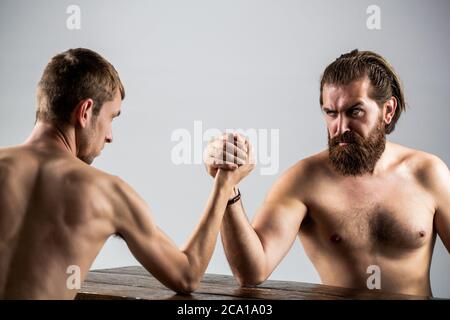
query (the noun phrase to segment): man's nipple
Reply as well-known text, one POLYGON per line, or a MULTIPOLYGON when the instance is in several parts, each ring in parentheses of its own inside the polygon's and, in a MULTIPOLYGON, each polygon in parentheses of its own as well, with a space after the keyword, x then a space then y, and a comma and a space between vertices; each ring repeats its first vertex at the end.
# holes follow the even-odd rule
POLYGON ((331 234, 330 240, 332 243, 336 243, 336 244, 341 242, 342 240, 342 238, 337 234, 333 234, 332 236, 331 234))

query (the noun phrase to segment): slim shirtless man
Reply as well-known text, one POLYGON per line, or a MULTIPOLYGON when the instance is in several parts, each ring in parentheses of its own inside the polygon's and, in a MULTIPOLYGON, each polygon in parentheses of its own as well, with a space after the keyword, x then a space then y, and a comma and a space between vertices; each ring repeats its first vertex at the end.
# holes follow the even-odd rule
MULTIPOLYGON (((227 208, 221 231, 225 252, 234 274, 241 285, 256 285, 266 280, 286 254, 298 235, 308 256, 316 268, 324 284, 344 287, 367 288, 368 266, 379 266, 381 290, 406 294, 431 295, 429 273, 436 232, 450 252, 450 174, 446 165, 436 156, 385 141, 385 135, 391 133, 405 106, 402 89, 397 75, 387 61, 377 54, 355 50, 337 59, 326 68, 321 81, 320 101, 328 131, 328 149, 298 162, 283 174, 269 192, 262 206, 250 225, 240 201, 227 208)), ((214 177, 221 163, 224 137, 220 137, 209 144, 205 152, 205 160, 208 172, 214 177)), ((239 159, 239 152, 226 157, 228 162, 239 159)))
POLYGON ((223 214, 234 185, 248 173, 245 169, 231 171, 219 170, 205 209, 199 223, 184 248, 180 250, 156 225, 147 205, 132 188, 119 178, 88 166, 100 153, 106 143, 112 143, 111 121, 121 113, 121 102, 124 97, 124 89, 115 68, 97 53, 87 49, 73 49, 57 55, 49 62, 38 85, 36 125, 28 139, 21 145, 0 150, 0 298, 43 299, 73 299, 78 291, 69 289, 66 284, 69 276, 66 272, 69 266, 78 266, 83 280, 95 258, 110 235, 117 234, 123 238, 134 255, 143 266, 166 286, 178 292, 189 293, 197 287, 211 257, 221 225, 223 214))

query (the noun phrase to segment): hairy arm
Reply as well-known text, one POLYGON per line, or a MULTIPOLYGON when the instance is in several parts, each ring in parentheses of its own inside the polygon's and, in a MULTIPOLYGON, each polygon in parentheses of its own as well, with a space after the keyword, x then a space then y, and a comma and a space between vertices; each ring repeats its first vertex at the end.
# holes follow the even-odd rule
POLYGON ((251 225, 240 202, 227 208, 221 230, 222 240, 227 258, 230 264, 233 273, 241 285, 255 285, 261 283, 267 279, 286 254, 292 245, 298 233, 301 223, 307 212, 307 208, 295 193, 296 180, 300 171, 291 169, 279 179, 270 191, 261 208, 256 214, 251 225))

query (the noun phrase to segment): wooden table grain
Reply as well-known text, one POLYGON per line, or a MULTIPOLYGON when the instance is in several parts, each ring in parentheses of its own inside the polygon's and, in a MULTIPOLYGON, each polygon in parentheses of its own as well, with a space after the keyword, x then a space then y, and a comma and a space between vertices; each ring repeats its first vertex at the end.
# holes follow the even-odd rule
POLYGON ((190 295, 180 295, 165 287, 142 267, 138 266, 96 270, 89 272, 76 298, 81 300, 86 299, 100 299, 165 300, 234 300, 238 299, 267 300, 318 300, 381 299, 422 300, 432 298, 425 296, 418 296, 381 292, 377 290, 365 290, 336 287, 324 285, 290 281, 281 281, 269 280, 256 287, 240 287, 232 276, 215 274, 206 274, 203 279, 199 288, 190 295))

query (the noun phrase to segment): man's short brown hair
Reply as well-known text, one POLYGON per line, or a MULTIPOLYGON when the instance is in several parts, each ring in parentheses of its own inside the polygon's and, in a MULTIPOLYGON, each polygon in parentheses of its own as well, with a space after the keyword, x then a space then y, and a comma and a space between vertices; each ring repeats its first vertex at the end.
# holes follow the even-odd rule
POLYGON ((325 70, 321 80, 320 89, 320 105, 323 105, 323 87, 325 84, 340 85, 346 85, 356 80, 361 79, 366 76, 370 79, 371 89, 369 93, 369 97, 375 100, 380 107, 388 100, 392 97, 395 97, 397 101, 397 108, 391 123, 385 127, 385 133, 388 134, 394 130, 400 115, 406 108, 403 90, 399 77, 391 65, 379 54, 369 51, 359 51, 356 49, 348 53, 342 55, 329 65, 325 70))
POLYGON ((81 100, 90 98, 94 101, 93 111, 94 116, 98 115, 102 106, 105 102, 113 100, 118 89, 123 100, 125 96, 125 91, 118 74, 114 67, 105 59, 97 53, 91 50, 82 48, 68 50, 53 57, 46 67, 38 84, 37 95, 37 103, 36 120, 48 121, 60 124, 68 123, 74 110, 81 100))

